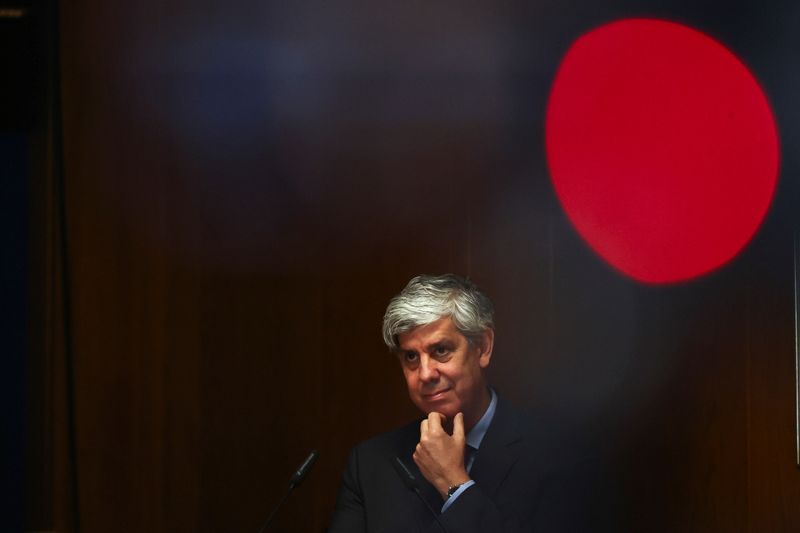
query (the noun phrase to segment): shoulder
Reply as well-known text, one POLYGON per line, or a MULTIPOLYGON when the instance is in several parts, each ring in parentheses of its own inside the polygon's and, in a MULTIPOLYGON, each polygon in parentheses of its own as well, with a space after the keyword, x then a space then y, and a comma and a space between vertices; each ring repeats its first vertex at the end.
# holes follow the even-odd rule
POLYGON ((525 456, 545 470, 566 466, 576 461, 581 461, 586 452, 585 447, 586 440, 580 430, 570 425, 564 417, 539 407, 518 407, 504 397, 498 395, 497 409, 486 436, 494 444, 503 443, 510 449, 520 448, 525 456))
POLYGON ((420 421, 417 420, 400 427, 372 437, 359 443, 353 448, 353 452, 360 456, 371 457, 379 456, 392 458, 399 455, 410 455, 413 451, 419 439, 419 427, 420 421))
POLYGON ((508 449, 517 447, 521 450, 522 462, 541 477, 562 485, 569 485, 573 488, 603 486, 603 480, 609 477, 608 467, 610 459, 609 450, 604 442, 598 440, 591 427, 585 427, 564 414, 561 410, 539 406, 527 407, 518 409, 506 402, 498 404, 498 413, 503 413, 498 431, 508 439, 512 437, 516 438, 508 449))

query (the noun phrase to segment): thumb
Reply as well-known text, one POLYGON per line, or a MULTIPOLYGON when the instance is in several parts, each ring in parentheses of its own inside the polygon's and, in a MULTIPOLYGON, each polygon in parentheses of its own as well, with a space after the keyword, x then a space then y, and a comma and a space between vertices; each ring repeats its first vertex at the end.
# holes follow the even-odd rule
POLYGON ((460 412, 455 415, 454 419, 453 432, 453 437, 459 438, 460 440, 464 440, 465 436, 464 434, 464 430, 463 413, 460 412))

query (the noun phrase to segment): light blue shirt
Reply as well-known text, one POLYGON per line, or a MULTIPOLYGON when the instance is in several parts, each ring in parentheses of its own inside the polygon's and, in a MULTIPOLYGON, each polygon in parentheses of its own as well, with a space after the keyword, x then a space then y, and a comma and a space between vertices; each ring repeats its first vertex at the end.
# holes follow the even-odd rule
MULTIPOLYGON (((466 444, 478 451, 482 441, 490 425, 495 413, 497 404, 497 397, 494 391, 490 387, 491 401, 486 411, 478 422, 468 433, 465 438, 466 444)), ((445 501, 441 510, 442 513, 466 490, 476 483, 474 480, 469 480, 463 484, 445 501)), ((466 462, 465 467, 468 473, 469 473, 475 460, 476 452, 466 462)))

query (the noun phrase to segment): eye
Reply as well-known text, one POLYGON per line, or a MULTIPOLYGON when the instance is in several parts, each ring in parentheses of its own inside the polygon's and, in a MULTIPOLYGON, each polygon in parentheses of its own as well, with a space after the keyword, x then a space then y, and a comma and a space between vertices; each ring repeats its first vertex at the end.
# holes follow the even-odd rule
POLYGON ((446 355, 449 353, 449 349, 447 346, 441 345, 437 345, 434 349, 434 354, 439 357, 446 355))
POLYGON ((404 352, 403 357, 404 361, 410 363, 417 361, 418 357, 417 353, 413 351, 406 351, 408 352, 404 352))

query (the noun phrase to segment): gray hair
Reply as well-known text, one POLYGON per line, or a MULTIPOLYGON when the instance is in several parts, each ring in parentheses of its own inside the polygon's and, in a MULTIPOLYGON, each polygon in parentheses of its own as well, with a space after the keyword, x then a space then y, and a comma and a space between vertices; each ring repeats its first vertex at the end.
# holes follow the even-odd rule
POLYGON ((494 327, 493 319, 494 309, 491 300, 467 279, 453 274, 446 274, 438 276, 424 275, 414 277, 399 294, 392 298, 385 312, 382 331, 385 344, 392 350, 399 349, 397 334, 409 331, 417 327, 429 324, 441 318, 450 317, 458 330, 472 343, 477 342, 485 331, 494 327))

